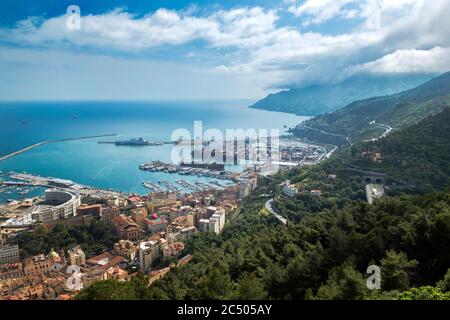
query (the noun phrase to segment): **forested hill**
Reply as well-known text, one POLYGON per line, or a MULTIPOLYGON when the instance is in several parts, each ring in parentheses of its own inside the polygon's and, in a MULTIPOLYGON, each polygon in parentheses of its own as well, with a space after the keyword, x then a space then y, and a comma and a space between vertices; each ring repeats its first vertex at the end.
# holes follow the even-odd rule
POLYGON ((356 100, 366 99, 370 97, 390 95, 413 88, 429 80, 431 76, 425 75, 391 76, 358 75, 348 78, 341 82, 329 84, 311 86, 304 88, 292 89, 269 95, 256 103, 251 107, 265 110, 286 112, 304 116, 314 116, 323 113, 337 110, 356 100))
POLYGON ((279 224, 261 211, 265 200, 255 197, 246 199, 241 213, 236 220, 228 223, 222 236, 218 238, 202 234, 194 239, 190 246, 195 258, 186 266, 172 270, 169 274, 147 289, 147 279, 141 276, 124 283, 112 280, 98 282, 86 288, 78 294, 77 299, 283 299, 450 299, 450 255, 448 249, 450 245, 450 192, 445 193, 397 198, 387 198, 372 205, 361 202, 350 203, 345 208, 325 210, 287 227, 279 224), (382 290, 369 291, 366 286, 366 268, 372 264, 380 265, 382 270, 382 290))
POLYGON ((348 138, 352 141, 357 141, 375 137, 380 135, 384 130, 376 125, 370 125, 374 119, 377 123, 388 125, 396 129, 402 128, 414 124, 428 116, 438 113, 450 105, 450 73, 446 73, 416 88, 394 95, 364 100, 355 102, 342 109, 332 113, 321 115, 305 122, 305 126, 299 126, 296 131, 296 135, 321 140, 324 132, 341 135, 348 138), (312 127, 318 134, 311 130, 312 127))
POLYGON ((450 189, 450 107, 438 114, 428 117, 417 124, 392 133, 383 139, 346 146, 332 158, 316 166, 296 168, 262 180, 257 190, 243 201, 238 211, 229 217, 222 235, 199 233, 188 242, 185 253, 193 254, 193 260, 187 265, 173 269, 162 279, 148 287, 148 278, 141 274, 126 283, 112 280, 98 282, 82 290, 75 298, 80 299, 335 299, 340 300, 363 299, 409 299, 450 300, 450 189), (394 183, 404 191, 422 193, 413 195, 391 193, 369 205, 364 198, 364 182, 360 171, 370 170, 386 172, 389 183, 394 183), (366 286, 367 267, 374 264, 382 269, 381 290, 368 290, 366 286), (277 210, 290 221, 287 225, 281 225, 264 207, 268 194, 272 194, 277 210), (300 190, 295 198, 285 198, 280 191, 280 183, 289 178, 300 190), (321 189, 322 197, 315 197, 310 194, 311 189, 321 189))
POLYGON ((420 192, 429 192, 435 190, 442 190, 450 186, 450 106, 442 112, 428 118, 413 126, 394 132, 385 138, 372 142, 366 142, 352 145, 341 152, 339 160, 365 170, 388 173, 389 180, 408 189, 420 192), (382 158, 378 161, 373 161, 377 154, 382 158))
POLYGON ((349 146, 335 158, 317 166, 297 168, 277 175, 270 179, 265 178, 254 194, 244 200, 235 218, 228 222, 222 236, 200 233, 188 245, 187 253, 192 253, 194 258, 188 265, 174 269, 162 279, 147 288, 147 278, 141 275, 128 282, 122 283, 111 280, 96 283, 77 294, 77 299, 320 299, 450 299, 450 189, 449 173, 450 163, 450 107, 441 113, 378 141, 349 146), (389 177, 415 183, 418 190, 431 193, 417 195, 387 196, 370 205, 362 199, 363 179, 346 170, 346 166, 387 172, 389 177), (366 268, 373 264, 380 265, 382 272, 381 290, 369 291, 366 286, 366 268), (271 192, 275 195, 277 210, 290 221, 287 226, 282 225, 263 208, 267 198, 260 196, 271 192), (282 197, 277 186, 285 179, 290 179, 301 191, 294 199, 282 197), (362 152, 382 154, 383 163, 375 163, 368 157, 361 158, 362 152), (313 188, 322 188, 322 197, 312 197, 308 192, 313 188), (334 180, 328 177, 329 173, 338 174, 334 180))

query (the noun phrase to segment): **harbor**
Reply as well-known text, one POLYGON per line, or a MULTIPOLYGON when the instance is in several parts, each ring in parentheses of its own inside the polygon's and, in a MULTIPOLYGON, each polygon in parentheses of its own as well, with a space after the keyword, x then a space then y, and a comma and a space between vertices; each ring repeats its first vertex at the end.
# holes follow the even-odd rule
POLYGON ((178 165, 171 164, 160 161, 153 161, 149 163, 140 164, 139 169, 143 171, 157 172, 172 173, 176 173, 182 175, 191 175, 199 177, 204 177, 236 181, 237 174, 235 173, 222 170, 222 171, 211 169, 218 167, 225 168, 221 165, 213 164, 209 165, 205 164, 186 164, 186 163, 178 165))
MULTIPOLYGON (((162 181, 158 181, 158 184, 150 182, 151 181, 141 183, 145 188, 149 189, 151 193, 155 192, 155 193, 164 191, 173 192, 180 194, 186 194, 192 192, 196 192, 215 191, 224 190, 227 186, 222 184, 218 181, 202 182, 197 181, 192 183, 183 179, 177 179, 174 184, 166 180, 162 181)), ((232 184, 229 182, 228 186, 232 184)))

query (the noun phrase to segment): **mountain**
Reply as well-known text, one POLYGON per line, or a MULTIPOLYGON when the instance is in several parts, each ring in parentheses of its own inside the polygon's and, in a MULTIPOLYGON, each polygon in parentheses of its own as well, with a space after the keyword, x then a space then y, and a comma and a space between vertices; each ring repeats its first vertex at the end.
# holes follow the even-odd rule
POLYGON ((376 141, 358 143, 344 149, 340 156, 343 162, 359 169, 386 173, 391 185, 408 189, 414 192, 431 192, 437 190, 444 190, 450 186, 450 106, 438 114, 429 117, 412 126, 396 131, 384 138, 376 141), (373 155, 379 154, 381 160, 373 161, 373 155))
POLYGON ((354 101, 364 99, 371 97, 389 95, 413 88, 425 82, 432 77, 428 75, 390 76, 356 75, 338 83, 311 86, 299 89, 293 89, 275 94, 271 94, 251 106, 253 108, 291 113, 304 116, 314 116, 322 113, 334 111, 343 107, 354 101))
POLYGON ((450 72, 433 79, 415 88, 397 94, 357 101, 350 104, 346 107, 337 111, 330 113, 321 115, 307 121, 303 124, 297 127, 293 132, 300 137, 304 137, 321 142, 329 142, 330 136, 334 140, 335 136, 339 136, 341 144, 345 143, 345 140, 354 142, 374 138, 379 136, 386 130, 386 126, 393 127, 394 130, 412 125, 429 116, 440 112, 450 105, 450 72), (322 139, 324 135, 329 135, 328 139, 322 139))

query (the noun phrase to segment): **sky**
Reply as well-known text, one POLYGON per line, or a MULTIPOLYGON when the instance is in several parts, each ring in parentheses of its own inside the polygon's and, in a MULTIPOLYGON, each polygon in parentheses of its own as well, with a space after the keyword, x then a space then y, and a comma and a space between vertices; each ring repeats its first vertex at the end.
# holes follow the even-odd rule
POLYGON ((379 75, 443 73, 450 70, 450 0, 263 0, 200 0, 196 1, 174 0, 1 0, 0 8, 0 100, 117 100, 234 99, 259 99, 270 93, 286 89, 340 81, 355 74, 375 74, 379 75), (70 5, 76 5, 79 10, 67 12, 70 5))

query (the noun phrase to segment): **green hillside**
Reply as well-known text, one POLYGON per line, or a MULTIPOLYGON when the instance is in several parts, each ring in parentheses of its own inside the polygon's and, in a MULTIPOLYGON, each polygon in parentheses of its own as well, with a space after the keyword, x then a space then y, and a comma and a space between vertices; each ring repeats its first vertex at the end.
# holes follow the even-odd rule
MULTIPOLYGON (((441 111, 449 105, 450 85, 450 73, 446 73, 416 88, 394 95, 357 101, 338 111, 319 116, 305 122, 306 128, 299 126, 295 132, 297 136, 305 136, 311 139, 311 128, 333 134, 338 134, 347 137, 352 141, 358 141, 379 136, 384 131, 382 128, 369 124, 376 119, 377 123, 389 125, 396 129, 412 125, 425 118, 441 111)), ((321 137, 317 135, 317 141, 322 141, 321 137)))
POLYGON ((362 169, 370 171, 385 172, 391 182, 412 191, 421 192, 427 192, 435 190, 442 190, 450 186, 450 108, 446 108, 443 112, 428 118, 415 125, 393 133, 387 137, 378 141, 355 144, 343 150, 341 156, 342 161, 362 169), (382 162, 375 162, 370 158, 377 153, 381 154, 382 162))
POLYGON ((387 198, 371 206, 365 203, 350 203, 341 209, 324 210, 297 223, 286 226, 277 225, 273 218, 262 216, 260 211, 264 201, 255 197, 245 200, 242 211, 237 219, 228 224, 221 237, 201 234, 189 244, 195 258, 188 265, 174 270, 148 288, 146 279, 142 276, 133 278, 132 282, 120 282, 112 280, 98 282, 84 289, 77 295, 77 299, 252 299, 334 299, 338 300, 365 299, 428 299, 449 299, 450 277, 448 270, 450 263, 448 248, 450 244, 450 192, 398 198, 387 198), (373 263, 381 266, 382 274, 381 290, 369 291, 366 286, 366 268, 373 263))

